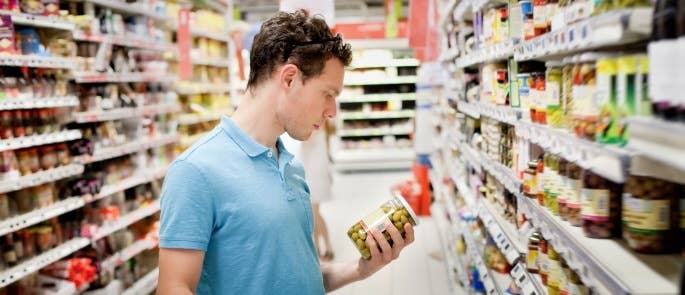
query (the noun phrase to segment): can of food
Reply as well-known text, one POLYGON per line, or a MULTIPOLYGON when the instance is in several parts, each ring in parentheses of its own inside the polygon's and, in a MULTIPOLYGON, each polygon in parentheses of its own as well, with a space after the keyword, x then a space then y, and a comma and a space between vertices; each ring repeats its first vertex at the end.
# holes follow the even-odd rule
POLYGON ((348 231, 348 236, 364 259, 371 259, 371 253, 366 244, 366 240, 370 234, 371 230, 375 229, 382 233, 388 242, 392 245, 392 239, 386 229, 393 225, 404 237, 404 224, 409 223, 413 226, 418 226, 418 219, 412 208, 409 206, 404 198, 395 194, 391 199, 385 202, 372 212, 350 227, 348 231))

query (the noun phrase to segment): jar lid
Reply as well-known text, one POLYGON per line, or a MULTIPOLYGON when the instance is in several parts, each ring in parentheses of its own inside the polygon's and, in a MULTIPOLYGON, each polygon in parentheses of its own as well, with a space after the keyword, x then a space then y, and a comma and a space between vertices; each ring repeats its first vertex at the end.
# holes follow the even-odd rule
POLYGON ((401 203, 404 208, 405 208, 412 218, 416 223, 414 226, 418 226, 419 224, 419 220, 412 208, 406 201, 402 196, 396 193, 393 193, 394 196, 393 197, 401 203))

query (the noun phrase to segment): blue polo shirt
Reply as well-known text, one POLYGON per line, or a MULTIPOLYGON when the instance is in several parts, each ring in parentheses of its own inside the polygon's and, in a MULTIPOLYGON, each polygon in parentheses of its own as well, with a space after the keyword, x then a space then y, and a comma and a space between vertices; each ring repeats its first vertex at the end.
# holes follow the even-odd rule
POLYGON ((160 247, 199 250, 206 252, 196 294, 325 294, 318 259, 312 237, 313 221, 308 187, 305 181, 302 165, 278 141, 279 159, 266 147, 255 141, 235 125, 231 119, 224 116, 218 126, 206 136, 183 153, 172 163, 166 176, 162 192, 161 211, 160 247))

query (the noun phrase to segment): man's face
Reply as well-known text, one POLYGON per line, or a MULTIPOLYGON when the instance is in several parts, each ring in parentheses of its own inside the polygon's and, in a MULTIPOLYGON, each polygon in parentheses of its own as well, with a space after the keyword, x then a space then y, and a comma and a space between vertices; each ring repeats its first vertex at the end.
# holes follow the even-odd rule
POLYGON ((327 119, 335 117, 337 110, 337 106, 336 99, 342 89, 344 73, 344 65, 336 58, 332 58, 327 61, 321 74, 315 77, 310 77, 304 84, 302 81, 302 74, 298 74, 290 89, 286 93, 285 104, 279 109, 283 110, 279 116, 283 119, 285 130, 292 138, 302 141, 307 140, 311 135, 314 130, 321 129, 327 119))

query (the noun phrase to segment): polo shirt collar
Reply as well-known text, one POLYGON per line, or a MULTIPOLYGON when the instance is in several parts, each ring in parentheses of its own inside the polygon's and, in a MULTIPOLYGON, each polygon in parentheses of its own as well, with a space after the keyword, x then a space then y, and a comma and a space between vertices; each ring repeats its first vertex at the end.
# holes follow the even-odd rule
MULTIPOLYGON (((221 119, 220 126, 236 143, 246 154, 252 158, 262 155, 270 150, 269 148, 256 141, 239 128, 231 118, 225 115, 221 119)), ((280 138, 278 138, 277 143, 279 151, 279 157, 285 162, 291 161, 294 157, 284 146, 280 138)))

